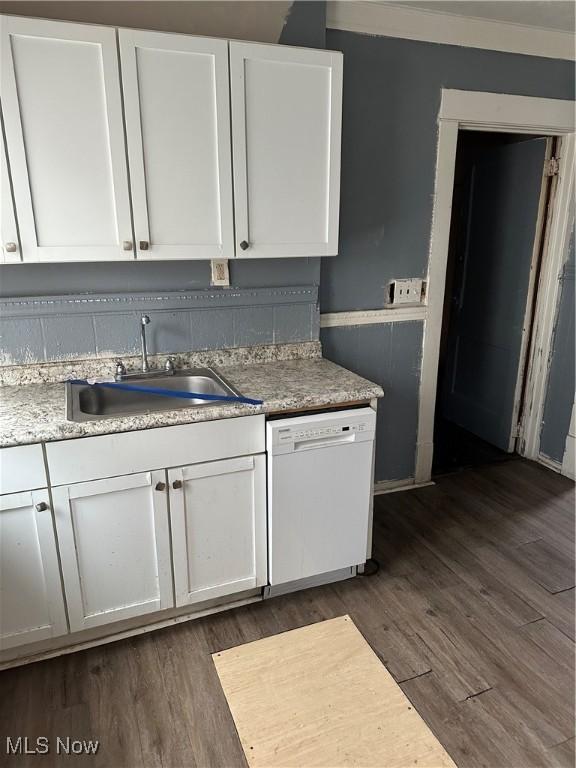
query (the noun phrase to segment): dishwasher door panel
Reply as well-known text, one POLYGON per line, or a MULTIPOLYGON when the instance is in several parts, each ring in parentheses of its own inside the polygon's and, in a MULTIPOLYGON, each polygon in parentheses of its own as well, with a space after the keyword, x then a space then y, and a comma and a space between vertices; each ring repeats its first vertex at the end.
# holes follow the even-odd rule
POLYGON ((365 562, 372 488, 372 465, 373 439, 313 449, 302 450, 280 455, 269 455, 268 475, 269 493, 268 517, 269 531, 269 579, 271 585, 281 584, 360 564, 365 562))

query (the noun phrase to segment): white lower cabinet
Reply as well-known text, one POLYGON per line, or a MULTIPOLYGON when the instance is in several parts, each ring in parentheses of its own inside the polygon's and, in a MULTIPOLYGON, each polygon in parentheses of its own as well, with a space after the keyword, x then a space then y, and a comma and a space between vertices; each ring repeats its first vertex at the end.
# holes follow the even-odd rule
POLYGON ((230 596, 267 584, 266 472, 264 415, 245 417, 48 443, 44 452, 41 444, 0 449, 0 482, 4 493, 0 497, 0 652, 0 662, 24 655, 29 644, 44 641, 46 650, 53 647, 51 640, 69 634, 69 640, 56 640, 56 645, 79 643, 76 633, 95 628, 94 637, 111 632, 115 623, 133 619, 128 626, 143 625, 164 610, 230 596), (53 485, 48 489, 47 468, 53 485))
POLYGON ((265 456, 261 454, 186 466, 169 470, 171 527, 176 598, 176 605, 180 606, 228 595, 266 584, 267 578, 265 487, 265 456))
POLYGON ((68 631, 58 563, 58 558, 48 491, 43 489, 0 496, 0 648, 5 649, 49 639, 64 634, 68 631))
POLYGON ((174 606, 170 554, 168 511, 165 470, 142 473, 62 486, 53 489, 56 522, 71 632, 77 631, 165 609, 174 606))

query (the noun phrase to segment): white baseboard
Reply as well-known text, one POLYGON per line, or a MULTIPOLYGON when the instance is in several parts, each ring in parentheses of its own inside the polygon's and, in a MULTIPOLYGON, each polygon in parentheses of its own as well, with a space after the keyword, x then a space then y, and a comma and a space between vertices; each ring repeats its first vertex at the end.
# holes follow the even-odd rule
POLYGON ((569 434, 567 438, 564 456, 561 470, 562 474, 573 480, 576 480, 576 438, 572 435, 569 434))
POLYGON ((436 484, 432 481, 416 483, 413 477, 401 480, 384 481, 376 482, 374 485, 374 495, 380 495, 400 491, 410 490, 436 484))
POLYGON ((562 473, 562 465, 561 463, 542 454, 539 454, 536 461, 546 467, 558 473, 562 473))

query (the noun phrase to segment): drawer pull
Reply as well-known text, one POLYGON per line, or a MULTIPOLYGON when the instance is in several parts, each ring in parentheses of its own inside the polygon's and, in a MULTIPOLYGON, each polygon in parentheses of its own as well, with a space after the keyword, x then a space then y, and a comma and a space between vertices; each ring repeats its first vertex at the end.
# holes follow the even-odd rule
POLYGON ((161 492, 166 490, 166 484, 163 482, 157 482, 156 487, 155 485, 155 490, 161 492))
POLYGON ((45 511, 49 509, 49 505, 45 502, 41 502, 35 505, 35 507, 37 512, 41 512, 45 511))
POLYGON ((174 480, 172 484, 173 489, 177 490, 181 489, 183 484, 181 480, 174 480))

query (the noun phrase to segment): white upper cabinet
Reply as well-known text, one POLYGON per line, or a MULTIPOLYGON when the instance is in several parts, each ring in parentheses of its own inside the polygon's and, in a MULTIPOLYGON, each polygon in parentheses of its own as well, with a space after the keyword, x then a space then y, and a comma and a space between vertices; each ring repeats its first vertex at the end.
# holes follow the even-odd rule
POLYGON ((257 257, 323 256, 337 254, 339 207, 342 79, 342 54, 328 51, 316 51, 289 47, 235 42, 230 42, 230 64, 236 236, 236 256, 257 257))
POLYGON ((0 99, 3 111, 7 159, 2 156, 2 222, 0 261, 29 262, 256 258, 336 255, 338 247, 342 80, 342 53, 270 45, 7 16, 0 16, 0 99))
POLYGON ((234 255, 229 99, 228 42, 223 40, 122 29, 119 33, 126 123, 137 255, 139 259, 202 259, 229 258, 234 255))
POLYGON ((0 20, 1 94, 7 146, 24 261, 82 261, 133 258, 130 207, 116 39, 116 32, 112 28, 3 16, 0 20))
POLYGON ((21 252, 13 203, 10 178, 3 135, 0 138, 0 263, 17 263, 21 261, 21 252))

